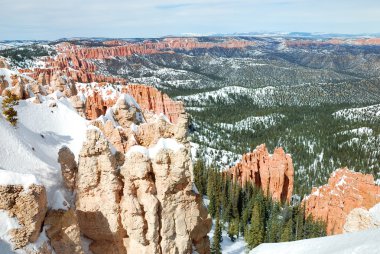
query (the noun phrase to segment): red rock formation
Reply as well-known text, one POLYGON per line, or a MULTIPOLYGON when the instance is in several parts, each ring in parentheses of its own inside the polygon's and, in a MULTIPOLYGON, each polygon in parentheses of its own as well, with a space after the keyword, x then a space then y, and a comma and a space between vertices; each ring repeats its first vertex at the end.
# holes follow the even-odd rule
POLYGON ((294 171, 291 157, 285 153, 281 147, 275 149, 273 155, 269 154, 265 144, 262 144, 255 149, 252 153, 245 154, 240 162, 227 171, 232 174, 233 178, 235 179, 243 185, 248 182, 251 182, 262 189, 265 193, 269 190, 269 195, 273 197, 273 199, 284 202, 290 200, 293 191, 294 175, 294 171))
POLYGON ((190 50, 196 48, 209 48, 213 47, 234 48, 243 48, 254 44, 254 42, 231 39, 227 39, 221 42, 200 42, 194 38, 168 38, 161 41, 145 41, 141 43, 131 43, 123 41, 116 41, 114 40, 102 42, 105 47, 93 47, 79 46, 66 42, 58 44, 55 48, 59 54, 54 58, 45 58, 47 68, 37 68, 31 71, 25 70, 32 78, 37 79, 41 73, 45 73, 47 82, 53 74, 58 71, 62 71, 66 76, 71 77, 74 81, 86 83, 91 82, 106 82, 113 83, 117 82, 125 84, 127 79, 115 77, 109 77, 102 75, 96 73, 98 67, 88 59, 108 59, 114 57, 126 57, 135 54, 152 54, 164 52, 170 53, 174 49, 179 49, 190 50))
MULTIPOLYGON (((130 94, 141 108, 141 109, 151 111, 157 114, 165 114, 172 123, 176 123, 180 114, 184 112, 184 108, 183 103, 178 101, 174 101, 167 95, 152 87, 144 85, 130 84, 129 86, 123 87, 121 93, 125 93, 130 94)), ((114 99, 110 99, 104 100, 101 95, 99 91, 93 91, 91 95, 88 96, 83 109, 82 109, 85 113, 86 118, 93 120, 106 113, 107 109, 115 104, 117 100, 120 93, 114 99)), ((103 84, 99 84, 100 87, 103 84)))
POLYGON ((312 215, 315 219, 320 219, 327 222, 327 231, 328 235, 342 233, 347 215, 355 208, 360 208, 360 207, 368 209, 380 202, 380 186, 375 185, 373 176, 369 174, 356 173, 345 168, 336 171, 331 175, 327 184, 318 188, 313 188, 312 193, 302 201, 305 205, 307 215, 312 215))
POLYGON ((162 113, 168 117, 171 122, 176 123, 178 118, 180 114, 184 112, 184 107, 182 102, 178 101, 173 101, 169 96, 165 94, 160 92, 160 91, 153 87, 142 85, 135 84, 131 84, 127 86, 128 93, 133 96, 136 101, 140 106, 143 109, 155 112, 157 114, 162 113))
POLYGON ((243 48, 249 46, 255 45, 255 42, 249 41, 238 40, 230 38, 220 42, 200 42, 195 38, 166 38, 161 41, 145 41, 141 43, 130 43, 118 41, 107 41, 102 43, 107 47, 82 47, 66 43, 57 46, 58 52, 62 53, 57 62, 60 64, 67 64, 66 60, 71 60, 72 67, 79 67, 84 64, 83 59, 104 59, 118 56, 123 57, 129 56, 135 54, 151 54, 179 49, 189 50, 197 48, 210 48, 214 47, 231 48, 243 48))

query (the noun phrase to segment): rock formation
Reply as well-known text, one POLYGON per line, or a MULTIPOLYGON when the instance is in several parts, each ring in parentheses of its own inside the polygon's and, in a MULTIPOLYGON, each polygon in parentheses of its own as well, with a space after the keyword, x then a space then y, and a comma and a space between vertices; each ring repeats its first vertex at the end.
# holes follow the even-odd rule
POLYGON ((57 254, 84 254, 81 241, 80 234, 80 230, 77 218, 75 211, 71 210, 66 211, 62 210, 53 210, 49 211, 45 219, 44 225, 48 227, 46 233, 50 241, 51 246, 57 254))
POLYGON ((47 209, 47 200, 45 187, 33 184, 25 191, 23 185, 0 185, 0 210, 4 210, 8 213, 9 217, 13 217, 17 219, 20 226, 19 228, 13 229, 9 233, 12 242, 15 249, 18 249, 23 247, 29 243, 36 241, 40 233, 47 209))
POLYGON ((155 112, 157 114, 162 114, 166 115, 171 122, 176 123, 178 119, 180 114, 184 113, 184 107, 182 102, 176 101, 171 100, 166 94, 162 93, 155 88, 149 86, 129 84, 127 88, 128 93, 131 94, 138 104, 144 109, 155 112))
POLYGON ((342 168, 332 173, 327 184, 319 188, 314 187, 311 194, 303 200, 305 207, 305 211, 307 215, 312 215, 314 218, 326 221, 327 225, 327 234, 333 234, 342 233, 344 224, 349 213, 356 208, 363 208, 368 209, 380 202, 380 186, 375 185, 373 176, 369 174, 368 175, 351 171, 346 168, 342 168))
POLYGON ((345 222, 343 229, 344 234, 345 233, 356 232, 358 231, 376 228, 380 228, 380 203, 368 210, 367 210, 363 208, 356 208, 351 211, 348 215, 345 222))
POLYGON ((59 150, 58 157, 58 162, 60 163, 61 167, 62 177, 64 181, 65 187, 72 191, 74 190, 75 184, 75 180, 77 173, 78 169, 74 154, 72 152, 68 147, 63 147, 59 150))
POLYGON ((227 171, 232 174, 233 178, 243 185, 249 182, 253 183, 258 187, 262 189, 265 194, 268 190, 269 191, 268 195, 272 196, 276 200, 284 202, 289 201, 292 195, 294 179, 294 171, 291 156, 286 154, 282 148, 275 148, 273 155, 269 154, 266 146, 263 144, 256 148, 253 152, 243 155, 243 159, 227 171))
POLYGON ((108 141, 98 129, 93 128, 87 131, 87 139, 82 148, 80 155, 78 171, 76 182, 76 210, 81 231, 84 235, 92 240, 91 250, 95 253, 126 253, 123 241, 127 236, 127 232, 122 228, 119 203, 121 198, 122 182, 118 175, 116 164, 116 160, 110 150, 108 141))
MULTIPOLYGON (((192 190, 191 171, 192 166, 189 153, 189 145, 186 139, 187 118, 185 113, 180 118, 177 124, 172 124, 154 114, 147 112, 145 122, 132 128, 134 117, 120 118, 116 117, 119 127, 115 128, 109 119, 104 123, 97 121, 93 122, 101 129, 95 127, 88 129, 87 138, 80 155, 76 187, 77 194, 76 209, 81 232, 92 241, 90 248, 94 253, 133 253, 137 250, 141 253, 191 253, 194 247, 200 254, 209 253, 209 240, 207 234, 211 228, 211 219, 208 215, 207 210, 202 204, 201 196, 192 190), (110 152, 113 145, 106 139, 101 130, 112 129, 122 129, 128 141, 134 139, 134 143, 128 146, 126 154, 121 163, 116 154, 110 152)), ((116 103, 120 108, 124 104, 116 103)), ((122 114, 128 116, 127 111, 122 114)))

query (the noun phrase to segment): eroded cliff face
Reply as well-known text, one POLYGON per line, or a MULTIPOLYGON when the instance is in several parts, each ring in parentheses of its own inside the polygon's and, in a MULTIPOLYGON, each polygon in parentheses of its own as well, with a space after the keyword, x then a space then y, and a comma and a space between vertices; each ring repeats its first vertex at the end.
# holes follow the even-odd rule
POLYGON ((249 182, 253 183, 258 187, 262 189, 264 193, 270 196, 275 200, 284 202, 290 200, 293 191, 294 177, 294 171, 291 156, 286 154, 282 148, 275 148, 273 155, 269 154, 264 143, 256 148, 252 153, 244 154, 242 160, 233 167, 228 170, 228 171, 233 177, 235 179, 243 185, 249 182))
POLYGON ((349 213, 356 208, 363 208, 368 209, 380 202, 380 186, 375 185, 373 176, 359 173, 351 171, 346 168, 342 168, 332 173, 328 182, 326 185, 313 189, 311 194, 302 201, 305 206, 305 211, 307 215, 312 215, 314 218, 326 221, 328 234, 335 234, 342 233, 344 224, 349 213))

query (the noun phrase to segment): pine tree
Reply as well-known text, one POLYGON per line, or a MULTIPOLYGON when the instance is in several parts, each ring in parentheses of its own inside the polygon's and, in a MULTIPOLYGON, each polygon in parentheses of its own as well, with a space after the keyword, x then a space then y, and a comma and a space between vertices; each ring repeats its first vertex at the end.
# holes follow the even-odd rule
POLYGON ((295 240, 299 240, 303 239, 304 235, 304 222, 305 224, 304 217, 305 217, 304 212, 304 206, 299 206, 295 208, 296 213, 295 214, 295 240))
POLYGON ((212 254, 221 254, 221 250, 222 234, 222 229, 220 221, 220 215, 219 202, 217 202, 217 209, 216 215, 215 228, 213 237, 213 241, 211 250, 212 254))
POLYGON ((281 242, 287 242, 291 240, 292 238, 292 228, 293 226, 292 219, 289 219, 286 223, 283 229, 280 239, 281 242))
POLYGON ((215 183, 216 179, 215 178, 215 174, 213 169, 209 169, 209 174, 207 186, 207 195, 209 199, 209 201, 208 210, 211 216, 214 217, 216 212, 216 198, 215 187, 215 183))
POLYGON ((271 213, 269 219, 269 220, 267 223, 267 232, 266 237, 267 237, 266 241, 269 242, 278 242, 279 234, 280 230, 279 219, 278 220, 279 212, 279 205, 278 203, 274 203, 273 208, 272 206, 271 213))
POLYGON ((7 120, 9 122, 14 126, 18 125, 17 124, 17 112, 14 108, 15 106, 19 104, 18 99, 18 97, 10 92, 11 91, 7 91, 4 98, 2 102, 2 105, 3 113, 7 120))
POLYGON ((221 249, 222 233, 222 229, 220 223, 219 215, 216 215, 215 229, 213 238, 212 249, 212 253, 215 254, 221 254, 221 249))
POLYGON ((247 244, 248 242, 248 247, 252 249, 253 248, 264 242, 264 230, 263 215, 261 211, 261 204, 260 202, 256 202, 254 206, 252 211, 251 224, 249 228, 248 235, 248 239, 247 244))
POLYGON ((194 173, 194 182, 200 194, 205 195, 206 195, 207 189, 207 171, 203 160, 201 159, 199 159, 195 162, 193 171, 194 173))
POLYGON ((238 219, 234 219, 229 223, 228 228, 228 233, 227 231, 229 238, 230 236, 231 241, 234 242, 239 233, 239 223, 238 219))

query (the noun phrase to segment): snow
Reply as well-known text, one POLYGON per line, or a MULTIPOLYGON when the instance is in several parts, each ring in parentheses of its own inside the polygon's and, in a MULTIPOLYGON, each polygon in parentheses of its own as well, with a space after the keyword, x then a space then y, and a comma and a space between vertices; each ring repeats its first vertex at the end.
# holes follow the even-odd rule
POLYGON ((140 153, 151 159, 155 158, 158 153, 162 150, 173 150, 171 151, 176 152, 185 146, 182 145, 184 144, 178 143, 175 139, 169 138, 160 138, 156 144, 149 148, 137 145, 133 146, 127 151, 126 156, 130 156, 135 153, 140 153))
POLYGON ((63 194, 60 190, 56 190, 53 197, 52 208, 52 209, 57 210, 68 210, 70 207, 69 203, 66 199, 63 194))
POLYGON ((67 196, 62 180, 58 158, 58 151, 63 146, 68 146, 77 158, 86 134, 87 122, 84 118, 80 117, 67 99, 63 98, 59 100, 47 99, 40 104, 35 104, 29 101, 20 101, 16 109, 18 113, 18 121, 17 128, 12 127, 0 114, 0 139, 2 144, 0 147, 0 162, 1 176, 7 176, 0 180, 4 183, 12 183, 9 178, 14 176, 13 183, 18 183, 25 185, 38 182, 46 187, 49 207, 63 207, 54 201, 60 196, 67 196), (56 102, 56 107, 49 107, 50 102, 56 102), (62 194, 57 194, 58 190, 62 194))
POLYGON ((17 219, 15 218, 9 217, 8 213, 5 211, 0 210, 0 253, 5 253, 3 254, 11 253, 11 246, 9 243, 10 239, 8 234, 10 230, 19 228, 20 226, 17 219))
POLYGON ((290 242, 282 243, 266 243, 261 245, 249 252, 249 254, 271 254, 275 253, 288 254, 344 254, 376 254, 380 253, 380 246, 379 242, 380 236, 380 229, 373 229, 375 230, 370 230, 352 233, 343 234, 332 236, 290 242))
POLYGON ((240 121, 236 122, 232 124, 222 123, 216 124, 223 128, 234 130, 250 130, 255 131, 251 129, 256 125, 261 124, 264 128, 268 128, 275 125, 279 122, 281 121, 281 119, 285 118, 285 115, 279 114, 269 114, 271 115, 259 116, 251 116, 240 121))
POLYGON ((346 120, 351 120, 355 121, 366 120, 372 121, 380 119, 380 104, 376 104, 378 105, 374 105, 360 108, 355 108, 339 110, 332 115, 337 118, 342 118, 346 120))
POLYGON ((359 135, 371 135, 373 134, 373 130, 370 128, 366 127, 362 127, 360 128, 354 129, 346 131, 340 132, 337 134, 344 135, 350 134, 359 135))
MULTIPOLYGON (((234 242, 229 238, 226 231, 222 229, 222 236, 221 249, 223 254, 245 254, 247 249, 246 248, 246 243, 243 237, 236 238, 234 242)), ((215 220, 213 220, 213 223, 212 228, 208 235, 209 237, 211 242, 212 242, 215 228, 215 220)), ((212 245, 212 243, 209 244, 212 245)))
POLYGON ((224 87, 214 91, 199 93, 191 95, 185 96, 179 96, 175 97, 175 100, 180 100, 184 101, 188 105, 194 104, 194 103, 198 106, 206 106, 210 104, 210 101, 215 101, 222 102, 229 104, 235 103, 235 97, 237 98, 240 96, 247 96, 254 100, 257 104, 264 105, 268 105, 267 97, 274 94, 275 88, 271 86, 261 88, 253 89, 237 86, 227 86, 229 87, 224 87))
POLYGON ((205 164, 209 166, 210 165, 214 163, 221 169, 227 168, 234 165, 241 160, 242 156, 238 154, 236 154, 232 152, 220 149, 216 149, 209 147, 202 146, 198 143, 190 142, 191 148, 191 157, 193 162, 195 162, 198 158, 196 154, 201 153, 200 157, 204 160, 205 164))
POLYGON ((370 209, 369 210, 370 215, 374 221, 376 223, 374 224, 380 225, 380 203, 379 203, 370 209))
POLYGON ((11 229, 15 229, 20 228, 20 226, 17 219, 12 217, 9 217, 8 213, 6 211, 0 210, 0 222, 1 220, 0 227, 0 239, 2 239, 6 238, 8 233, 11 229))
POLYGON ((39 183, 34 175, 30 174, 25 174, 9 171, 4 170, 0 169, 0 185, 22 185, 25 192, 31 185, 36 184, 38 185, 39 183))

